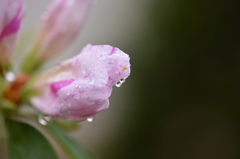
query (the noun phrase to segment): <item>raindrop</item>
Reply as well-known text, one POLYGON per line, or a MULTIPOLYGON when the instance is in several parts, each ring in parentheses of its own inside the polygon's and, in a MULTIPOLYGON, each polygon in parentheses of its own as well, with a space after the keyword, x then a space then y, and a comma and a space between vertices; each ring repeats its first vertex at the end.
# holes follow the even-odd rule
POLYGON ((11 72, 7 72, 5 76, 5 77, 7 80, 7 81, 11 82, 15 80, 15 74, 11 72))
POLYGON ((114 86, 118 87, 121 87, 122 83, 120 80, 119 82, 116 82, 118 83, 114 86))
POLYGON ((126 79, 123 78, 119 80, 121 81, 119 82, 124 83, 126 79))
POLYGON ((44 114, 40 114, 38 117, 38 122, 42 125, 48 125, 51 121, 51 119, 52 121, 51 116, 44 114))
POLYGON ((120 82, 119 80, 115 86, 117 87, 121 87, 121 85, 125 82, 126 78, 122 78, 121 80, 120 78, 120 82))
POLYGON ((92 117, 88 117, 87 120, 89 122, 93 122, 94 120, 94 116, 90 116, 92 117))

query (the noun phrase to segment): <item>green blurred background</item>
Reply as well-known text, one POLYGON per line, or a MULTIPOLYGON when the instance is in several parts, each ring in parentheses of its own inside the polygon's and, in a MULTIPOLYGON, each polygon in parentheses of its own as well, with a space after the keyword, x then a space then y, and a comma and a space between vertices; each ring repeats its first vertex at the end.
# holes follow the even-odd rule
MULTIPOLYGON (((131 75, 121 88, 115 88, 110 100, 111 104, 109 109, 97 115, 93 123, 83 122, 82 130, 72 133, 98 156, 103 159, 236 159, 240 158, 240 46, 240 1, 234 0, 148 0, 99 0, 94 3, 92 10, 79 38, 72 48, 67 50, 65 56, 76 54, 86 43, 99 44, 108 44, 116 46, 129 54, 131 58, 132 70, 131 75)), ((45 0, 40 2, 27 0, 31 9, 29 12, 39 14, 43 9, 37 10, 33 7, 39 8, 39 3, 43 8, 51 1, 45 0)), ((35 19, 31 17, 27 19, 29 23, 37 19, 35 14, 35 19)))

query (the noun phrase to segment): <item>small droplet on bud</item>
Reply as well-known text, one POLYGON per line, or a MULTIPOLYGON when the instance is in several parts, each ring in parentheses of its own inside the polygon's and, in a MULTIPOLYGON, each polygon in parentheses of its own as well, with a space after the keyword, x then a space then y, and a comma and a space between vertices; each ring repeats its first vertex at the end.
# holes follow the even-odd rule
POLYGON ((122 83, 120 81, 116 83, 118 84, 114 85, 117 87, 121 87, 122 83))
POLYGON ((89 122, 93 122, 95 118, 94 116, 90 116, 92 117, 88 117, 87 120, 89 122))
POLYGON ((125 82, 126 78, 122 78, 121 80, 120 78, 120 82, 119 80, 115 86, 117 87, 121 87, 121 85, 125 82))
POLYGON ((93 105, 94 103, 94 102, 93 98, 89 97, 87 99, 87 104, 89 105, 93 105))
POLYGON ((51 116, 44 114, 40 114, 38 117, 38 121, 41 125, 45 125, 45 126, 49 124, 52 120, 51 116))

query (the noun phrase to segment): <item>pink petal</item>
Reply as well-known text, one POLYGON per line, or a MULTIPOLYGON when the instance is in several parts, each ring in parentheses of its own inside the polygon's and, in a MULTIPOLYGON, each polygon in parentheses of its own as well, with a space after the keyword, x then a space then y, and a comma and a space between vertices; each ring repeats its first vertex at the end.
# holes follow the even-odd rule
POLYGON ((23 0, 0 0, 0 5, 1 5, 0 9, 2 9, 0 12, 1 16, 0 17, 0 56, 1 63, 6 63, 9 59, 13 53, 14 51, 15 46, 18 32, 19 32, 20 26, 22 20, 24 7, 25 1, 23 0))
POLYGON ((41 49, 40 52, 41 52, 41 56, 46 59, 47 58, 59 52, 64 49, 75 39, 78 34, 80 29, 82 26, 84 20, 85 20, 87 13, 89 9, 90 3, 91 0, 55 0, 50 6, 48 10, 44 13, 43 18, 42 27, 40 31, 39 37, 37 42, 41 49))
POLYGON ((51 90, 55 93, 56 93, 62 88, 70 84, 75 80, 73 79, 69 80, 68 80, 56 82, 51 83, 50 86, 51 90))
MULTIPOLYGON (((92 116, 101 111, 108 108, 109 104, 109 98, 112 92, 112 87, 122 78, 127 78, 130 73, 130 69, 129 56, 117 48, 111 46, 105 45, 101 45, 93 46, 89 44, 84 48, 80 54, 71 59, 66 62, 63 62, 59 67, 64 68, 63 72, 71 72, 68 80, 67 78, 61 73, 60 68, 55 68, 56 73, 51 72, 50 76, 43 76, 48 77, 45 81, 44 85, 48 85, 43 91, 43 96, 34 98, 32 102, 38 109, 44 113, 52 115, 58 118, 74 120, 84 120, 88 117, 92 116)), ((40 83, 43 83, 43 79, 41 79, 40 83)))

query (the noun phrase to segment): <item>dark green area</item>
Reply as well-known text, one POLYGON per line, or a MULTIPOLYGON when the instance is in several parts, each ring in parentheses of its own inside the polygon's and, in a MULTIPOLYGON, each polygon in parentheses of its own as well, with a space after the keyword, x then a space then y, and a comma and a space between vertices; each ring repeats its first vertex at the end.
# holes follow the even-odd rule
POLYGON ((6 122, 8 133, 8 139, 10 159, 56 159, 58 158, 55 153, 53 149, 49 143, 43 135, 39 133, 36 129, 26 124, 14 121, 8 120, 7 119, 7 124, 6 122))

